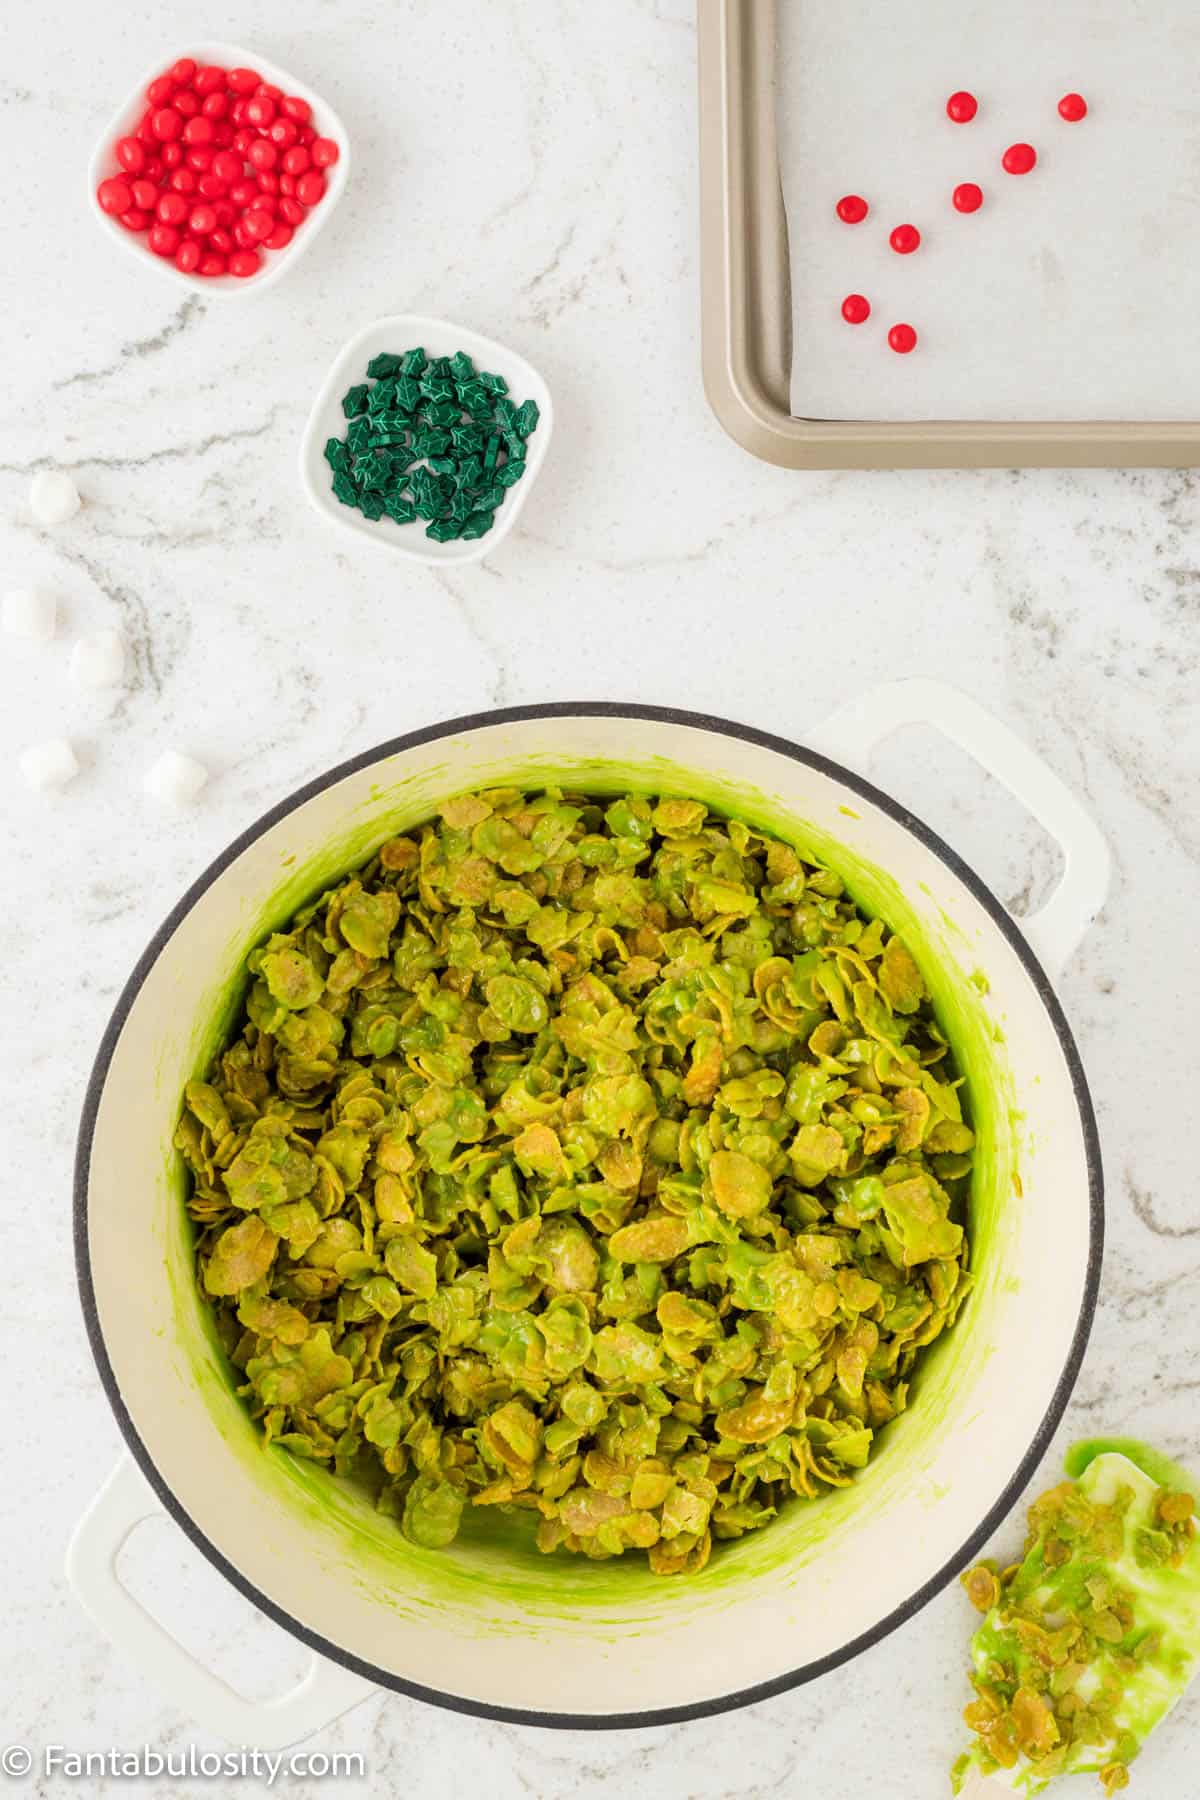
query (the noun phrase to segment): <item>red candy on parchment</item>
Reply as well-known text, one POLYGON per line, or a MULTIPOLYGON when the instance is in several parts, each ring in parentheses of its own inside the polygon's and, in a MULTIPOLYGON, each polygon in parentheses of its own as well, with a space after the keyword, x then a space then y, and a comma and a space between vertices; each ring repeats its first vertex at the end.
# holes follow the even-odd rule
POLYGON ((861 294, 853 293, 846 296, 841 305, 841 315, 846 322, 853 325, 864 323, 870 317, 871 309, 869 300, 861 294))
MULTIPOLYGON (((837 202, 836 209, 837 215, 844 223, 855 224, 862 222, 868 216, 869 208, 867 201, 860 196, 853 194, 844 196, 837 202)), ((316 151, 316 144, 312 150, 316 151)))
POLYGON ((908 354, 914 349, 918 341, 915 329, 909 323, 897 323, 891 327, 888 333, 888 345, 897 354, 908 354))
POLYGON ((955 123, 967 123, 974 119, 978 110, 978 102, 974 95, 965 90, 958 90, 947 99, 946 110, 948 117, 955 123))
POLYGON ((1065 121, 1073 123, 1078 122, 1087 116, 1088 110, 1088 103, 1081 94, 1073 92, 1064 95, 1058 103, 1058 112, 1065 121))
POLYGON ((1023 175, 1032 171, 1037 161, 1037 153, 1033 146, 1019 141, 1009 146, 1004 153, 1001 160, 1003 169, 1009 174, 1023 175))
POLYGON ((905 223, 894 228, 889 237, 890 248, 896 253, 902 255, 912 254, 921 244, 921 234, 917 227, 909 223, 905 223))
POLYGON ((955 209, 962 213, 972 213, 980 209, 983 203, 983 191, 976 183, 964 182, 956 186, 952 195, 952 203, 955 209))
POLYGON ((276 252, 285 248, 311 208, 320 203, 328 189, 324 171, 337 162, 341 151, 335 140, 316 135, 308 102, 260 79, 256 70, 201 66, 185 56, 148 84, 147 110, 134 131, 120 138, 113 149, 117 170, 97 185, 99 207, 132 233, 147 232, 148 247, 186 273, 207 277, 229 274, 246 280, 264 265, 259 245, 276 252))

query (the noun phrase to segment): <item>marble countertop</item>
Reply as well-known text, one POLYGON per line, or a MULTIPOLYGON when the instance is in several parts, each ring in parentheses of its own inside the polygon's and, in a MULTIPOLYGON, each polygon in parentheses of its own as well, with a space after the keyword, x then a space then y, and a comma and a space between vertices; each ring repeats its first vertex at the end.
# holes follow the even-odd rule
MULTIPOLYGON (((961 683, 1007 719, 1088 802, 1116 854, 1111 901, 1061 983, 1101 1115, 1110 1195, 1104 1293, 1087 1363, 1041 1482, 1073 1435, 1129 1428, 1195 1460, 1200 1385, 1186 1348, 1200 1323, 1200 1239, 1192 1144, 1200 795, 1198 479, 1184 472, 788 474, 752 460, 725 438, 707 409, 699 378, 694 34, 690 0, 545 5, 268 3, 249 24, 221 5, 204 22, 317 82, 349 124, 357 163, 346 198, 312 252, 279 286, 226 303, 188 297, 104 243, 82 201, 91 140, 154 51, 179 54, 194 20, 179 0, 119 11, 52 0, 12 15, 0 88, 9 278, 0 328, 0 587, 43 583, 58 595, 64 623, 49 648, 5 638, 0 710, 8 782, 2 820, 7 932, 0 973, 6 1108, 0 1246, 6 1386, 4 1737, 30 1744, 179 1746, 204 1739, 82 1616, 61 1575, 67 1534, 122 1449, 81 1329, 70 1248, 71 1157, 82 1087, 112 1001, 150 933, 186 885, 245 824, 328 765, 408 728, 491 705, 580 697, 680 704, 801 738, 832 703, 883 677, 919 672, 961 683), (516 531, 479 567, 434 571, 387 559, 332 529, 303 502, 297 444, 312 393, 342 340, 374 316, 404 310, 445 314, 514 344, 544 372, 557 402, 556 442, 516 531), (102 624, 119 624, 133 651, 124 686, 84 698, 66 680, 70 639, 102 624), (200 757, 213 779, 195 810, 167 817, 141 794, 141 772, 166 745, 200 757), (26 742, 63 733, 77 745, 83 773, 51 803, 20 786, 13 759, 26 742), (31 471, 69 468, 86 502, 71 524, 42 532, 26 512, 31 471)), ((365 1753, 369 1777, 322 1791, 671 1800, 809 1794, 828 1800, 934 1800, 961 1735, 966 1604, 950 1590, 881 1646, 817 1683, 743 1713, 651 1732, 552 1734, 466 1719, 379 1694, 317 1741, 365 1753)), ((883 747, 874 776, 949 837, 1018 913, 1054 880, 1054 852, 1016 805, 933 736, 912 730, 883 747)), ((166 1521, 141 1528, 125 1555, 126 1579, 231 1681, 268 1693, 306 1660, 299 1646, 249 1610, 166 1521)), ((1168 1800, 1195 1794, 1200 1698, 1192 1697, 1139 1764, 1134 1791, 1168 1800)), ((1015 1517, 995 1540, 1006 1557, 1020 1540, 1015 1517)))

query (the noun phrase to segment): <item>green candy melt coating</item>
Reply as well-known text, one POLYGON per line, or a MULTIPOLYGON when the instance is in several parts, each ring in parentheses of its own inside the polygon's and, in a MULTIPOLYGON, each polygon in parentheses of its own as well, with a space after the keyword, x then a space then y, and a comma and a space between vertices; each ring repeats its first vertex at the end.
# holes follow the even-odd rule
POLYGON ((493 528, 497 509, 524 472, 526 437, 536 429, 540 410, 532 399, 516 407, 503 376, 477 369, 466 351, 429 359, 418 346, 401 353, 379 352, 367 364, 368 381, 351 387, 340 402, 348 423, 345 439, 328 438, 323 454, 330 466, 332 492, 341 503, 356 508, 373 523, 385 517, 398 525, 423 520, 427 537, 436 542, 479 539, 493 528))
POLYGON ((357 1483, 410 1540, 432 1550, 450 1543, 470 1508, 485 1533, 495 1508, 535 1515, 540 1550, 645 1557, 656 1576, 696 1575, 719 1544, 769 1527, 783 1509, 856 1481, 883 1429, 904 1410, 926 1346, 951 1327, 970 1286, 965 1228, 974 1135, 962 1116, 957 1070, 917 959, 901 937, 857 906, 836 874, 782 839, 689 797, 497 788, 446 799, 437 817, 385 841, 349 875, 324 879, 246 959, 244 998, 203 1079, 187 1083, 175 1144, 186 1163, 200 1288, 241 1396, 269 1444, 357 1483))

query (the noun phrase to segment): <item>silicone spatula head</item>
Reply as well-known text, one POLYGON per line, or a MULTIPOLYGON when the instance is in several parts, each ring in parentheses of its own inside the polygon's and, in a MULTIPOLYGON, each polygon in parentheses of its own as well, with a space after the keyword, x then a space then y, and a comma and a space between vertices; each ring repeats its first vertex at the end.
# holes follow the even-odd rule
POLYGON ((1089 1440, 1067 1456, 1069 1479, 1033 1502, 1024 1559, 1004 1572, 982 1563, 963 1580, 985 1617, 971 1642, 972 1682, 977 1694, 965 1715, 978 1741, 954 1769, 955 1792, 985 1800, 990 1793, 1040 1794, 1056 1775, 1095 1771, 1109 1795, 1128 1785, 1128 1767, 1152 1731, 1184 1694, 1200 1662, 1200 1556, 1193 1513, 1194 1484, 1180 1467, 1132 1440, 1089 1440))

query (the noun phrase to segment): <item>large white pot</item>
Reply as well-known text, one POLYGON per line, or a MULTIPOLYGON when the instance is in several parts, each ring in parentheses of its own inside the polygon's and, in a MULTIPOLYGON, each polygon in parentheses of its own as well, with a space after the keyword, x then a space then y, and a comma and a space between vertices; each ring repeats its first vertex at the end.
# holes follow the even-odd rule
POLYGON ((523 708, 458 720, 384 744, 311 784, 254 825, 194 884, 156 935, 125 988, 100 1048, 80 1128, 76 1192, 79 1280, 96 1362, 133 1457, 83 1521, 70 1552, 70 1574, 86 1603, 192 1714, 243 1743, 285 1743, 335 1716, 374 1682, 468 1711, 541 1724, 628 1725, 664 1722, 739 1705, 808 1679, 862 1650, 911 1615, 965 1564, 1008 1507, 1046 1445, 1076 1375, 1096 1299, 1102 1235, 1101 1170, 1093 1115, 1075 1047, 1047 977, 1072 949, 1103 900, 1108 855, 1093 826, 1057 779, 1007 731, 962 694, 927 682, 901 682, 867 695, 817 734, 825 754, 717 720, 657 709, 594 704, 523 708), (965 1076, 980 1144, 972 1223, 976 1288, 958 1323, 923 1363, 910 1411, 885 1431, 875 1457, 853 1487, 793 1508, 768 1529, 721 1548, 704 1575, 663 1581, 632 1562, 599 1565, 495 1543, 486 1525, 448 1552, 420 1552, 353 1492, 281 1451, 264 1452, 211 1341, 194 1283, 180 1167, 170 1148, 182 1085, 204 1062, 231 1018, 231 977, 247 950, 313 891, 460 789, 503 783, 694 793, 785 834, 842 873, 858 901, 904 932, 920 958, 965 1076), (1063 845, 1067 872, 1046 909, 1019 929, 971 870, 916 818, 846 768, 900 723, 930 719, 1006 782, 1063 845), (157 1505, 141 1476, 190 1537, 246 1596, 323 1656, 302 1688, 264 1711, 238 1700, 145 1615, 116 1579, 113 1557, 135 1520, 157 1505))

